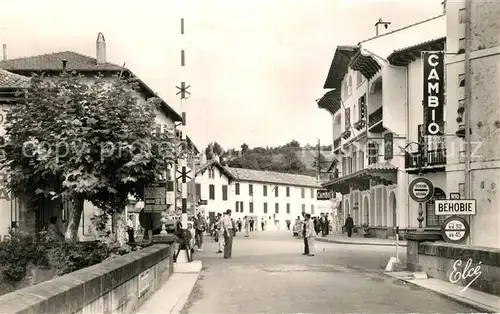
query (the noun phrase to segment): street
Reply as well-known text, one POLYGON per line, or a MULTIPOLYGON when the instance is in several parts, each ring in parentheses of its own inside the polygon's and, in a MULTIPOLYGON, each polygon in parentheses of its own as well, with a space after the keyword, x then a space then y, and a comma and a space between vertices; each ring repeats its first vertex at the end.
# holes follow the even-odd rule
MULTIPOLYGON (((223 259, 221 254, 216 254, 216 245, 209 237, 205 238, 204 252, 195 253, 195 258, 203 261, 203 269, 199 279, 182 313, 324 313, 343 312, 372 313, 407 313, 411 312, 430 313, 472 313, 474 310, 433 293, 381 274, 390 256, 395 256, 395 247, 351 245, 316 242, 316 257, 302 256, 303 241, 292 237, 291 232, 281 232, 252 232, 250 238, 244 238, 242 233, 238 233, 233 243, 233 259, 223 259)), ((400 258, 404 264, 406 251, 403 247, 400 252, 400 258)))

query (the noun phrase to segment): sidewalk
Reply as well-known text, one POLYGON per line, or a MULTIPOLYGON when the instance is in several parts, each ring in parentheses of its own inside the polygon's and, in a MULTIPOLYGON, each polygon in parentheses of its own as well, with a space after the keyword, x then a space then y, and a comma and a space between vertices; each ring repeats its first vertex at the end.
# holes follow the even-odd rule
MULTIPOLYGON (((396 241, 391 239, 371 238, 366 238, 354 235, 350 238, 344 234, 330 234, 324 238, 320 235, 316 236, 316 241, 323 242, 335 243, 357 245, 365 245, 386 246, 396 246, 396 241)), ((408 242, 400 240, 399 242, 399 246, 406 247, 408 242)))
POLYGON ((433 278, 421 279, 415 279, 412 272, 402 271, 404 272, 384 272, 385 275, 392 277, 437 293, 443 296, 476 309, 482 312, 495 313, 500 313, 500 297, 475 290, 470 288, 462 292, 463 286, 458 285, 445 281, 433 278))

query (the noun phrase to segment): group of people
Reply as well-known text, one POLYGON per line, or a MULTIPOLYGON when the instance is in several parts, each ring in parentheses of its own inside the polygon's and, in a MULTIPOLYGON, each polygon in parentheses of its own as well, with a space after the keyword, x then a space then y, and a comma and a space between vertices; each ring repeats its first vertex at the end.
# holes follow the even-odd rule
MULTIPOLYGON (((314 230, 318 236, 320 234, 324 237, 325 237, 329 234, 330 230, 330 222, 327 216, 323 213, 318 217, 312 217, 309 219, 313 222, 314 230)), ((305 219, 304 217, 305 213, 302 213, 302 221, 300 216, 297 217, 295 224, 297 225, 301 225, 305 219)), ((299 231, 298 233, 299 237, 301 237, 301 233, 299 231)))
POLYGON ((216 242, 218 242, 218 249, 217 253, 224 253, 223 257, 227 259, 232 257, 232 247, 233 239, 236 235, 236 231, 239 230, 237 224, 231 217, 231 210, 228 210, 222 213, 218 213, 215 219, 213 226, 213 237, 216 242))

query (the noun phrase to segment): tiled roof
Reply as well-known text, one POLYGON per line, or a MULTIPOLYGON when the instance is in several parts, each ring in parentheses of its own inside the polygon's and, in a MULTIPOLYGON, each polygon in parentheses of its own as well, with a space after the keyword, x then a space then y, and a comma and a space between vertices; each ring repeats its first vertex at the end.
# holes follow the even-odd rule
POLYGON ((12 73, 2 69, 0 69, 0 88, 10 88, 8 89, 17 88, 23 88, 28 86, 29 82, 30 79, 27 77, 12 73))
POLYGON ((233 173, 229 171, 227 167, 223 167, 220 163, 214 160, 210 160, 212 161, 209 161, 205 164, 197 167, 196 170, 196 175, 197 175, 201 173, 202 174, 209 168, 213 166, 217 167, 219 170, 231 180, 232 180, 236 179, 233 173))
POLYGON ((414 49, 416 49, 422 46, 425 46, 430 44, 442 42, 446 40, 446 37, 440 37, 438 38, 432 39, 422 42, 406 47, 400 49, 394 50, 392 54, 395 54, 413 50, 414 49))
POLYGON ((309 176, 268 171, 257 170, 238 168, 226 167, 236 178, 236 180, 278 184, 295 186, 299 186, 320 188, 322 186, 317 182, 317 178, 309 176))
POLYGON ((365 169, 374 170, 396 170, 399 168, 388 162, 377 162, 379 163, 372 164, 365 168, 365 169))
POLYGON ((67 60, 66 70, 89 71, 120 71, 123 67, 111 63, 97 64, 97 59, 85 55, 70 51, 64 51, 62 52, 52 53, 28 57, 26 57, 0 61, 0 68, 13 71, 26 71, 33 70, 31 71, 48 70, 63 70, 63 66, 62 59, 67 60))

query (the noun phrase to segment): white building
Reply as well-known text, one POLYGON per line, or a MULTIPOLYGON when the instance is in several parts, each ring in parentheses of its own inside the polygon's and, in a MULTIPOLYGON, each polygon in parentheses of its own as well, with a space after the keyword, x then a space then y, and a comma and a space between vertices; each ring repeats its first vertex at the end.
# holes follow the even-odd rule
MULTIPOLYGON (((395 227, 399 226, 402 231, 418 228, 418 205, 408 198, 407 187, 416 172, 416 162, 421 156, 414 152, 418 146, 408 143, 419 141, 419 127, 423 120, 422 103, 423 95, 422 86, 423 82, 420 52, 424 50, 443 50, 446 33, 446 20, 444 14, 436 17, 371 38, 353 46, 338 46, 323 88, 330 89, 318 102, 319 107, 327 110, 332 115, 334 140, 333 147, 336 156, 338 176, 322 186, 344 195, 339 217, 342 222, 349 212, 357 225, 369 224, 371 236, 386 238, 393 236, 395 227), (384 147, 384 135, 391 132, 395 138, 393 147, 384 147)), ((443 198, 446 190, 446 177, 444 170, 446 160, 443 148, 437 139, 427 139, 419 142, 428 147, 427 161, 422 174, 433 181, 436 188, 435 197, 443 198)), ((434 214, 433 199, 424 205, 424 226, 439 228, 439 222, 434 214)))

